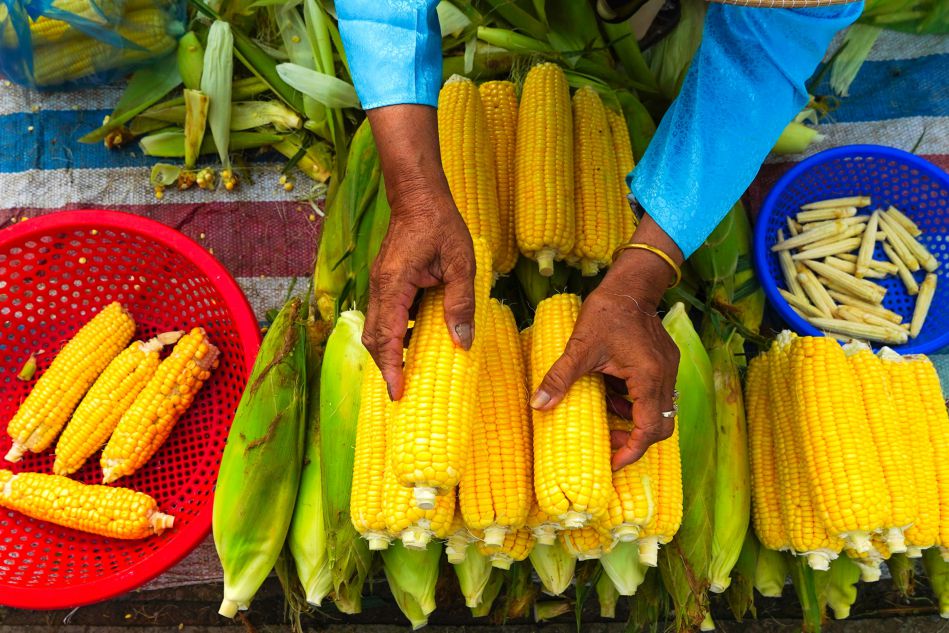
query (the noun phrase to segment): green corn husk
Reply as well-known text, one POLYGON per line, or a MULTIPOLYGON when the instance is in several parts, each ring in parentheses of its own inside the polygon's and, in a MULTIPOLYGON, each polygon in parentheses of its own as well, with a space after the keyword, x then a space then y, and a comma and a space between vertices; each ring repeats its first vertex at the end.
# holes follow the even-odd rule
POLYGON ((302 620, 302 615, 310 612, 310 607, 306 600, 304 590, 297 575, 292 555, 286 544, 281 550, 274 568, 275 573, 281 585, 284 595, 286 606, 290 620, 290 626, 293 633, 303 633, 302 620))
POLYGON ((595 586, 598 600, 601 618, 615 619, 616 615, 616 607, 620 594, 610 577, 605 573, 600 573, 595 586))
POLYGON ((320 447, 320 383, 324 349, 327 342, 328 325, 320 321, 311 321, 307 323, 309 384, 308 419, 305 443, 304 461, 296 505, 288 536, 288 545, 299 581, 303 588, 306 601, 318 607, 333 588, 333 580, 328 560, 322 477, 323 470, 320 447))
POLYGON ((504 584, 505 576, 503 570, 497 568, 493 568, 490 574, 486 585, 482 593, 481 599, 478 605, 470 608, 472 616, 476 618, 489 616, 496 600, 504 584))
POLYGON ((372 360, 361 342, 364 316, 357 311, 348 311, 341 314, 327 341, 320 381, 320 448, 322 467, 323 500, 326 525, 327 555, 332 574, 333 598, 337 608, 344 613, 359 613, 361 609, 361 592, 370 567, 371 557, 367 542, 362 539, 351 523, 349 511, 354 459, 354 450, 363 371, 372 360))
MULTIPOLYGON (((160 118, 161 113, 168 113, 168 117, 174 116, 173 123, 183 123, 183 109, 184 99, 182 95, 157 103, 151 104, 138 115, 132 123, 140 118, 153 119, 160 118)), ((268 85, 256 77, 253 76, 234 80, 232 87, 232 98, 233 102, 249 100, 269 90, 268 85)))
POLYGON ((356 232, 356 245, 352 255, 353 293, 353 303, 358 310, 365 310, 368 304, 369 294, 369 283, 372 267, 388 229, 391 211, 383 179, 380 175, 378 189, 374 200, 360 220, 356 232))
POLYGON ((222 165, 226 170, 231 168, 229 153, 231 106, 233 76, 234 40, 230 24, 221 20, 215 20, 209 29, 200 90, 208 96, 209 102, 207 121, 222 165))
POLYGON ((913 597, 915 593, 915 568, 914 561, 903 554, 892 554, 890 558, 886 561, 886 564, 894 583, 901 596, 905 599, 913 597))
MULTIPOLYGON (((749 217, 740 200, 736 205, 740 211, 735 214, 733 229, 738 236, 738 249, 739 254, 737 268, 730 284, 727 282, 713 290, 713 300, 720 305, 727 298, 728 308, 745 328, 752 333, 756 333, 760 330, 766 302, 764 292, 755 274, 752 263, 753 241, 753 231, 749 217)), ((743 357, 738 364, 743 365, 743 357)))
POLYGON ((861 571, 858 565, 848 556, 839 556, 830 563, 829 571, 814 573, 819 603, 830 607, 835 619, 845 619, 849 617, 851 608, 857 597, 857 585, 861 577, 861 571))
POLYGON ((574 578, 576 562, 576 558, 567 552, 558 538, 553 545, 543 545, 537 542, 529 555, 529 559, 542 584, 545 593, 554 596, 562 595, 574 578))
MULTIPOLYGON (((185 158, 185 132, 180 129, 152 133, 139 140, 139 147, 145 155, 163 158, 185 158)), ((266 132, 244 132, 233 132, 229 134, 229 145, 232 150, 256 149, 277 144, 285 137, 281 134, 266 132)), ((206 134, 199 150, 200 154, 212 154, 218 151, 214 139, 206 134)))
POLYGON ((204 49, 194 32, 190 30, 179 39, 177 51, 177 65, 185 88, 193 90, 199 90, 203 71, 204 49))
POLYGON ((443 81, 454 75, 461 75, 478 80, 486 80, 496 78, 507 78, 515 62, 516 56, 506 49, 477 41, 473 49, 469 54, 470 60, 470 68, 466 62, 465 55, 445 55, 443 62, 443 81))
POLYGON ((324 319, 332 321, 340 309, 340 304, 349 298, 343 295, 352 282, 352 262, 351 255, 355 249, 356 233, 359 222, 372 203, 377 191, 381 172, 378 155, 367 118, 358 128, 351 143, 346 175, 332 199, 328 199, 314 276, 314 287, 318 310, 324 319))
MULTIPOLYGON (((291 62, 312 70, 327 71, 317 65, 323 60, 318 58, 309 38, 306 25, 295 3, 287 3, 272 8, 274 22, 279 25, 280 36, 285 50, 291 62)), ((303 95, 303 109, 311 129, 325 138, 331 138, 327 129, 327 108, 310 97, 303 95)))
POLYGON ((618 24, 607 23, 603 22, 599 25, 618 59, 632 79, 646 88, 646 92, 658 93, 659 89, 658 83, 641 51, 634 33, 628 23, 618 24))
POLYGON ((708 610, 709 567, 711 560, 716 458, 714 381, 709 358, 686 312, 684 303, 675 304, 663 319, 663 325, 679 348, 681 356, 676 383, 680 395, 678 416, 683 488, 683 515, 681 527, 671 543, 661 549, 659 566, 665 587, 671 596, 675 607, 677 630, 689 630, 701 624, 708 610))
POLYGON ((816 589, 815 573, 808 565, 805 557, 796 557, 789 554, 784 554, 788 559, 793 585, 802 609, 803 622, 801 630, 805 633, 819 633, 823 622, 823 608, 816 589))
POLYGON ((464 561, 453 565, 467 607, 472 608, 476 607, 482 603, 483 594, 491 576, 493 567, 490 558, 481 553, 476 546, 468 546, 464 561))
POLYGON ((762 547, 759 548, 755 572, 754 584, 755 588, 762 596, 770 598, 781 598, 790 571, 788 559, 784 553, 762 547))
POLYGON ((522 256, 517 261, 514 271, 520 286, 524 293, 530 305, 534 308, 551 294, 551 278, 542 276, 539 271, 535 261, 522 256))
POLYGON ((283 136, 279 142, 273 144, 272 148, 289 159, 295 161, 295 166, 302 171, 315 182, 324 183, 331 177, 334 164, 333 157, 329 147, 325 142, 319 141, 306 144, 304 135, 298 132, 283 136))
POLYGON ((658 83, 661 95, 670 102, 677 96, 692 60, 701 42, 706 9, 705 4, 702 0, 684 0, 681 4, 681 19, 672 32, 649 50, 650 68, 658 83))
POLYGON ((822 141, 825 138, 814 129, 796 121, 791 121, 782 132, 771 151, 773 153, 777 155, 789 155, 802 153, 808 149, 812 143, 822 141))
POLYGON ((516 53, 527 54, 535 53, 546 54, 555 54, 554 50, 547 42, 509 30, 491 27, 479 26, 477 32, 478 39, 490 45, 516 53))
POLYGON ((866 24, 854 24, 847 29, 840 52, 836 54, 831 65, 830 86, 839 97, 849 97, 849 88, 859 72, 879 36, 882 32, 882 28, 866 24))
POLYGON ((741 622, 748 612, 757 617, 754 601, 754 583, 759 549, 760 545, 755 535, 754 530, 749 528, 746 532, 744 543, 738 559, 732 571, 731 583, 724 595, 726 601, 737 622, 741 622))
POLYGON ((644 580, 637 591, 636 598, 629 601, 630 609, 629 616, 626 626, 626 631, 650 631, 655 633, 664 629, 659 628, 659 620, 667 615, 668 597, 663 587, 658 570, 647 569, 644 580))
POLYGON ((745 414, 741 381, 736 360, 729 342, 718 340, 708 349, 713 375, 715 399, 715 426, 717 465, 715 469, 713 527, 710 572, 710 591, 721 594, 731 584, 730 576, 743 547, 750 520, 751 486, 745 414))
POLYGON ((515 3, 508 0, 487 0, 490 12, 495 13, 517 30, 527 34, 536 39, 544 39, 547 35, 548 28, 545 24, 535 18, 515 3))
POLYGON ((554 601, 547 601, 534 603, 534 619, 535 623, 540 623, 545 622, 569 613, 573 610, 573 606, 568 600, 558 600, 554 601))
POLYGON ((923 565, 931 587, 938 601, 938 607, 941 617, 949 619, 949 562, 942 558, 938 547, 931 547, 923 551, 923 565))
POLYGON ((427 624, 427 617, 436 609, 435 594, 442 550, 442 543, 432 542, 423 550, 413 550, 405 548, 400 541, 394 541, 387 549, 381 552, 384 570, 389 587, 396 599, 400 608, 416 630, 427 624))
POLYGON ((702 280, 710 284, 720 283, 733 277, 737 271, 739 254, 741 247, 740 240, 741 236, 735 226, 735 216, 740 213, 744 213, 744 208, 737 202, 699 248, 689 257, 689 263, 702 280))
POLYGON ((627 596, 635 595, 639 586, 643 583, 648 568, 640 563, 639 554, 639 545, 635 542, 618 542, 611 551, 603 555, 600 559, 604 574, 610 578, 620 595, 627 596))
POLYGON ((304 95, 329 108, 360 108, 359 100, 353 85, 330 74, 321 72, 293 63, 281 63, 276 66, 276 71, 281 79, 304 95))
POLYGON ((150 183, 153 187, 160 188, 170 187, 178 183, 178 179, 182 172, 181 166, 162 163, 157 163, 152 168, 150 175, 150 183))
POLYGON ((616 96, 622 108, 629 132, 635 160, 640 161, 657 129, 655 121, 647 109, 632 93, 625 91, 616 91, 616 96))
POLYGON ((204 137, 207 120, 209 101, 208 97, 202 91, 186 88, 183 93, 185 101, 184 110, 184 161, 186 169, 191 169, 195 167, 204 137))
POLYGON ((215 545, 224 570, 224 598, 219 612, 226 617, 234 617, 238 609, 247 609, 256 592, 272 570, 283 547, 293 513, 302 465, 306 410, 306 335, 302 320, 302 301, 296 297, 286 304, 271 326, 262 344, 247 386, 235 413, 222 459, 215 490, 212 522, 215 545), (266 520, 261 520, 261 510, 266 508, 266 520))
MULTIPOLYGON (((496 569, 497 574, 506 579, 507 587, 503 612, 506 620, 514 620, 528 617, 540 592, 539 587, 533 583, 531 564, 525 560, 514 563, 509 571, 505 573, 501 569, 496 569)), ((486 589, 485 596, 486 601, 488 593, 486 589)))

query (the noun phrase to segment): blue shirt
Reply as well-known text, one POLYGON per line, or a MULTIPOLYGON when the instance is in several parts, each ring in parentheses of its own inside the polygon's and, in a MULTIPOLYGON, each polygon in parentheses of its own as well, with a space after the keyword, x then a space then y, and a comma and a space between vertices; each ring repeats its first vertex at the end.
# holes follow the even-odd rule
MULTIPOLYGON (((806 81, 820 61, 834 35, 859 17, 864 3, 855 3, 804 9, 762 9, 710 3, 701 45, 692 63, 680 93, 664 117, 642 160, 628 178, 634 197, 688 258, 704 241, 746 189, 785 126, 807 103, 806 81)), ((438 0, 336 0, 340 30, 357 92, 365 109, 406 103, 436 106, 441 82, 441 36, 435 9, 438 0)))

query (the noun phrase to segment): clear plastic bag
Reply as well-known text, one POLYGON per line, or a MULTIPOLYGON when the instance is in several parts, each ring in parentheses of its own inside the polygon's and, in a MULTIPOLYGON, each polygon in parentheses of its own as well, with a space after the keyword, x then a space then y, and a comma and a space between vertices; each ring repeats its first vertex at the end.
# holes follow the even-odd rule
POLYGON ((106 83, 136 67, 175 50, 178 37, 185 31, 185 8, 183 0, 0 0, 0 74, 17 84, 38 88, 54 88, 86 86, 106 83))

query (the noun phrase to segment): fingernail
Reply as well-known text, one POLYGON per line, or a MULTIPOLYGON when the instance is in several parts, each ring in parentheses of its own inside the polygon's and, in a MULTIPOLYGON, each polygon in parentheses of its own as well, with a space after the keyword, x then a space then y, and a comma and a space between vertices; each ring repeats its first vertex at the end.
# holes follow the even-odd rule
POLYGON ((550 402, 551 396, 546 392, 542 390, 538 390, 535 394, 531 400, 530 404, 532 408, 537 409, 543 408, 545 406, 550 402))
POLYGON ((470 350, 472 343, 472 329, 470 324, 466 323, 455 325, 455 332, 461 345, 466 350, 470 350))

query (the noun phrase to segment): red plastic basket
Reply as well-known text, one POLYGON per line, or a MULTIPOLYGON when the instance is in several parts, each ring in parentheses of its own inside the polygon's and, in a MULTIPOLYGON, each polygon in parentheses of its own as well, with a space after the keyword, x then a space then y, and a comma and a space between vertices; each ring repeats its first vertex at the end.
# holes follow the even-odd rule
MULTIPOLYGON (((55 526, 0 508, 0 604, 19 608, 46 609, 73 607, 108 599, 140 586, 177 563, 205 539, 210 530, 213 491, 227 432, 259 346, 259 329, 248 302, 230 274, 198 244, 160 223, 135 215, 105 211, 56 212, 0 231, 0 455, 11 445, 5 427, 32 385, 15 379, 29 353, 46 350, 38 359, 41 372, 63 344, 104 305, 119 300, 137 321, 137 339, 165 331, 203 326, 222 354, 220 366, 165 443, 141 471, 116 483, 155 496, 161 510, 176 516, 174 528, 157 537, 136 541, 122 541, 94 536, 55 526)), ((52 451, 37 455, 30 453, 19 463, 0 462, 0 467, 20 471, 51 472, 52 451)), ((102 482, 96 454, 75 476, 86 483, 102 482)))

